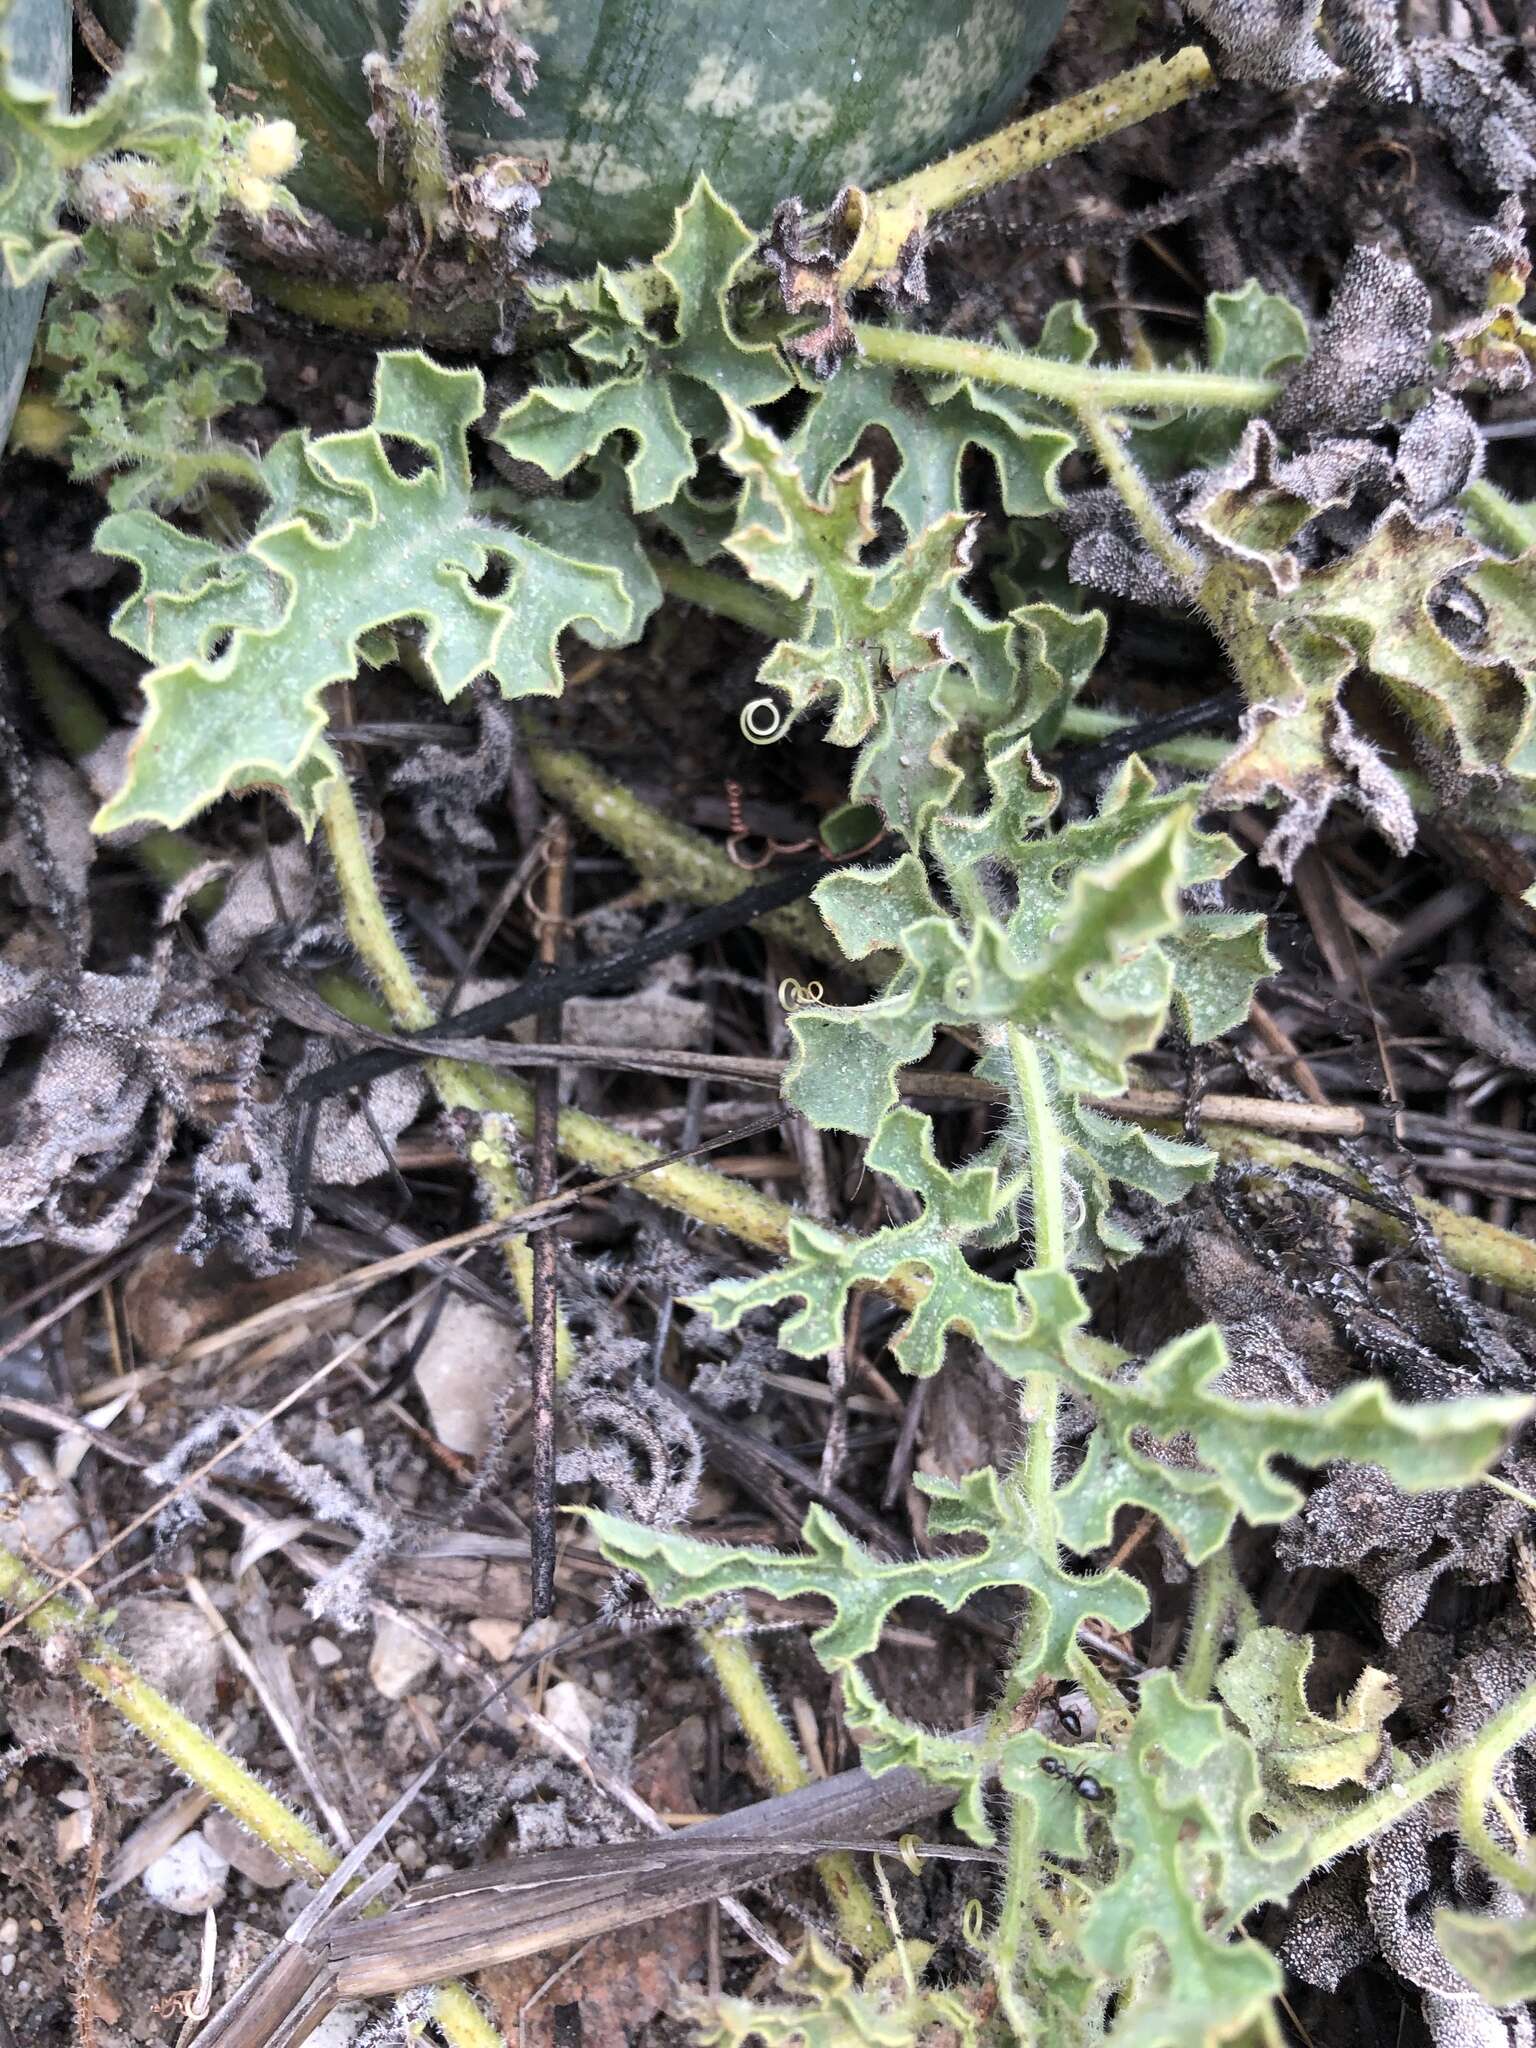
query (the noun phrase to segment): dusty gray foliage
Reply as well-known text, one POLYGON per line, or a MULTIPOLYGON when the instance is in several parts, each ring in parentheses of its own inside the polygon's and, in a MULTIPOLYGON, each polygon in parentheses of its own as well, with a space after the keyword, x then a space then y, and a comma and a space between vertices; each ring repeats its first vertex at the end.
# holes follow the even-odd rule
POLYGON ((475 67, 476 81, 503 111, 516 118, 525 112, 510 88, 515 74, 519 91, 530 92, 537 83, 537 51, 513 31, 511 11, 503 7, 498 0, 465 0, 453 17, 449 33, 457 53, 475 67))
POLYGON ((1348 72, 1373 99, 1404 101, 1411 93, 1411 75, 1398 37, 1397 10, 1392 0, 1326 0, 1320 13, 1339 61, 1330 57, 1320 43, 1318 0, 1184 0, 1186 12, 1205 30, 1217 47, 1223 74, 1283 91, 1334 85, 1348 72))
POLYGON ((1527 1009, 1504 993, 1490 976, 1474 963, 1448 963, 1436 968, 1423 992, 1431 1011, 1448 1032, 1501 1064, 1525 1073, 1536 1073, 1536 1028, 1527 1009))
POLYGON ((631 1342, 624 1347, 629 1356, 615 1355, 618 1347, 573 1374, 565 1393, 565 1409, 580 1440, 560 1453, 556 1474, 561 1485, 592 1483, 600 1488, 604 1506, 649 1526, 670 1526, 688 1519, 703 1471, 703 1447, 687 1416, 667 1394, 641 1375, 648 1348, 631 1342))
POLYGON ((1489 195, 1521 196, 1536 180, 1536 106, 1504 70, 1497 53, 1470 43, 1426 38, 1411 45, 1410 60, 1417 100, 1448 141, 1458 169, 1476 188, 1489 195))
POLYGON ((1287 386, 1274 411, 1274 425, 1284 439, 1305 445, 1328 436, 1358 433, 1377 426, 1391 400, 1423 381, 1428 373, 1433 308, 1428 291, 1409 263, 1368 245, 1351 252, 1308 358, 1287 386))
POLYGON ((501 799, 506 790, 516 743, 510 708, 481 690, 474 699, 475 739, 472 747, 426 744, 405 757, 390 776, 390 789, 404 793, 410 803, 412 823, 430 848, 447 895, 467 891, 474 879, 473 855, 494 853, 496 838, 480 815, 481 809, 501 799))
MULTIPOLYGON (((509 1761, 494 1759, 482 1765, 446 1771, 440 1794, 429 1797, 453 1848, 468 1854, 480 1854, 510 1818, 520 1853, 613 1839, 615 1813, 586 1772, 569 1763, 531 1749, 509 1761)), ((632 1705, 605 1702, 593 1720, 592 1756, 616 1777, 627 1781, 632 1768, 639 1713, 632 1705)))
MULTIPOLYGON (((1072 544, 1067 566, 1069 579, 1085 588, 1142 605, 1182 608, 1188 601, 1169 571, 1145 543, 1117 491, 1098 487, 1072 493, 1058 520, 1072 544)), ((1194 485, 1183 478, 1177 484, 1158 487, 1153 491, 1166 515, 1177 515, 1194 485)))
MULTIPOLYGON (((321 1453, 347 1465, 345 1479, 319 1461, 303 1462, 285 1447, 275 1429, 251 1410, 220 1405, 183 1435, 143 1476, 155 1488, 171 1486, 203 1462, 225 1437, 255 1432, 220 1463, 229 1478, 273 1480, 317 1518, 353 1530, 359 1540, 352 1552, 314 1584, 305 1597, 307 1612, 347 1633, 364 1625, 372 1577, 397 1542, 396 1523, 376 1502, 371 1476, 360 1454, 341 1454, 329 1434, 317 1446, 321 1453)), ((207 1520, 202 1508, 189 1490, 178 1495, 157 1517, 156 1536, 164 1545, 178 1541, 207 1520)))
MULTIPOLYGON (((1322 1566, 1347 1570, 1375 1596, 1382 1632, 1394 1644, 1423 1614, 1437 1581, 1451 1573, 1468 1586, 1500 1583, 1508 1573, 1511 1548, 1527 1517, 1518 1503, 1488 1487, 1473 1487, 1458 1493, 1405 1494, 1377 1467, 1348 1465, 1335 1468, 1277 1540, 1277 1556, 1286 1567, 1322 1566)), ((1536 1467, 1529 1459, 1511 1459, 1503 1469, 1513 1484, 1530 1486, 1536 1467)))

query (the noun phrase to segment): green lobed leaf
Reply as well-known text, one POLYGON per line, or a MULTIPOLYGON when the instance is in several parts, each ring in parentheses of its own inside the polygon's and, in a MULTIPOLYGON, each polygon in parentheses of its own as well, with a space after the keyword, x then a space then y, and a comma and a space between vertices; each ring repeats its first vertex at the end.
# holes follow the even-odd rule
POLYGON ((583 361, 618 373, 588 383, 541 381, 503 412, 491 438, 513 455, 561 479, 619 434, 631 445, 624 463, 637 513, 670 506, 695 471, 694 436, 717 439, 724 426, 721 403, 739 408, 768 403, 789 389, 791 379, 772 341, 744 336, 728 300, 757 239, 702 175, 676 215, 673 237, 647 273, 600 271, 587 284, 535 289, 534 298, 549 309, 590 319, 574 346, 583 361), (663 339, 656 322, 665 314, 669 332, 663 339), (642 290, 660 279, 665 291, 642 290))
POLYGON ((957 585, 967 565, 972 521, 960 512, 945 515, 917 534, 898 557, 879 569, 866 569, 859 558, 876 536, 874 475, 869 463, 833 480, 824 500, 812 494, 798 465, 770 429, 726 399, 731 432, 719 452, 726 465, 744 479, 735 526, 725 545, 754 581, 808 605, 804 637, 779 642, 758 673, 761 683, 781 690, 796 714, 826 702, 833 712, 826 736, 836 745, 856 745, 875 725, 880 691, 887 681, 945 664, 944 626, 959 601, 957 585))
POLYGON ((1503 1919, 1441 1908, 1435 1915, 1435 1937, 1448 1963, 1494 2007, 1507 2010, 1525 2005, 1536 1998, 1536 1912, 1525 1912, 1513 1918, 1503 1919))
POLYGON ((1254 1750, 1213 1705, 1190 1705, 1170 1672, 1152 1672, 1142 1680, 1140 1704, 1127 1747, 1060 1748, 1031 1730, 1013 1737, 1003 1755, 999 1776, 1004 1789, 1036 1810, 1041 1845, 1054 1855, 1083 1859, 1085 1827, 1112 1843, 1113 1873, 1108 1882, 1079 1893, 1079 1904, 1056 1924, 1080 1977, 1113 1981, 1124 1987, 1107 2040, 1122 2048, 1182 2048, 1229 2039, 1261 2018, 1282 1986, 1278 1965, 1259 1943, 1232 1931, 1258 1904, 1287 1896, 1306 1870, 1305 1842, 1284 1836, 1257 1841, 1253 1831, 1262 1798, 1254 1750), (1040 1766, 1049 1758, 1070 1773, 1087 1767, 1110 1797, 1090 1818, 1065 1777, 1048 1775, 1040 1766))
POLYGON ((929 1944, 907 1940, 871 1965, 859 1986, 852 1970, 814 1936, 779 1981, 789 1999, 769 2001, 735 1997, 718 1998, 698 2017, 697 2038, 708 2048, 741 2048, 754 2039, 771 2048, 912 2048, 941 2039, 968 2048, 976 2040, 976 2018, 960 1993, 934 1988, 909 1989, 907 1972, 919 1980, 932 1952, 929 1944))
POLYGON ((1316 1714, 1307 1700, 1306 1679, 1314 1657, 1312 1644, 1277 1627, 1253 1629, 1219 1668, 1215 1683, 1223 1700, 1247 1731, 1259 1757, 1265 1783, 1277 1804, 1265 1810, 1284 1822, 1287 1804, 1294 1806, 1297 1788, 1320 1790, 1365 1783, 1386 1742, 1384 1723, 1401 1703, 1398 1687, 1390 1674, 1367 1666, 1332 1716, 1316 1714))
POLYGON ((932 1121, 914 1111, 898 1107, 885 1115, 866 1153, 866 1164, 916 1193, 920 1206, 917 1218, 861 1237, 848 1237, 798 1215, 791 1223, 786 1263, 763 1276, 720 1281, 690 1301, 722 1328, 733 1328, 750 1312, 799 1299, 804 1305, 781 1325, 779 1345, 801 1356, 815 1357, 840 1343, 852 1289, 900 1274, 919 1275, 928 1282, 919 1303, 891 1344, 902 1369, 923 1378, 939 1369, 947 1333, 956 1328, 980 1340, 993 1327, 1016 1320, 1018 1306, 1010 1288, 973 1270, 965 1256, 966 1246, 981 1242, 1011 1203, 1014 1191, 1000 1184, 995 1162, 980 1162, 952 1172, 936 1159, 932 1121))
POLYGON ((0 5, 0 273, 12 287, 55 274, 78 244, 75 237, 57 226, 69 172, 110 151, 165 145, 202 127, 209 115, 214 74, 205 61, 208 0, 138 0, 133 35, 106 88, 79 114, 61 109, 52 92, 13 72, 3 31, 9 2, 0 5))
POLYGON ((1301 1491, 1273 1469, 1279 1457, 1317 1469, 1341 1461, 1382 1465, 1403 1488, 1416 1493, 1468 1483, 1488 1467, 1533 1405, 1521 1396, 1485 1396, 1410 1406, 1396 1403, 1379 1382, 1363 1382, 1314 1407, 1231 1400, 1213 1386, 1230 1361, 1219 1329, 1205 1325, 1162 1346, 1133 1377, 1093 1363, 1076 1337, 1088 1314, 1075 1282, 1066 1272, 1037 1271, 1021 1276, 1018 1285, 1030 1312, 1024 1335, 995 1330, 988 1341, 989 1355, 1009 1374, 1051 1371, 1094 1410, 1098 1424, 1079 1470, 1057 1497, 1064 1542, 1085 1555, 1110 1543, 1117 1508, 1130 1502, 1156 1512, 1194 1563, 1220 1548, 1239 1513, 1254 1525, 1283 1523, 1302 1505, 1301 1491))
POLYGON ((1012 516, 1049 516, 1065 502, 1058 473, 1076 445, 1070 432, 1024 417, 1004 395, 966 380, 919 380, 892 368, 854 359, 842 365, 834 378, 816 384, 816 399, 787 445, 812 496, 822 499, 835 472, 848 462, 871 429, 881 429, 893 444, 898 466, 882 493, 883 504, 898 515, 910 539, 943 516, 966 509, 961 482, 967 452, 984 449, 994 465, 1004 509, 1012 516))
POLYGON ((613 634, 628 628, 632 605, 615 570, 555 553, 531 538, 486 524, 473 502, 466 432, 484 404, 479 372, 444 370, 416 351, 379 358, 370 426, 313 440, 288 435, 264 465, 273 500, 270 516, 242 549, 206 550, 148 514, 116 514, 103 525, 98 546, 139 564, 141 587, 119 613, 114 629, 157 663, 144 681, 149 710, 131 751, 125 784, 97 816, 97 830, 150 820, 178 826, 229 789, 264 780, 281 788, 309 827, 315 818, 315 769, 324 723, 321 695, 328 684, 356 674, 364 642, 380 628, 407 621, 420 624, 420 658, 448 700, 481 674, 493 675, 507 697, 557 693, 562 683, 556 646, 561 632, 581 621, 613 634), (426 459, 420 474, 405 478, 391 466, 384 436, 402 439, 426 459), (504 596, 482 596, 474 586, 497 563, 510 579, 504 596), (156 574, 169 563, 182 578, 162 592, 156 574))
POLYGON ((987 1467, 956 1482, 922 1476, 915 1482, 931 1501, 930 1534, 979 1538, 971 1550, 904 1560, 883 1560, 864 1548, 821 1506, 812 1506, 804 1525, 805 1555, 712 1543, 588 1509, 588 1518, 605 1558, 642 1578, 653 1599, 666 1608, 751 1588, 783 1600, 813 1594, 830 1601, 835 1617, 815 1632, 810 1644, 826 1670, 838 1672, 877 1647, 884 1622, 902 1601, 928 1599, 953 1614, 984 1587, 1025 1588, 1042 1607, 1046 1629, 1042 1659, 1063 1669, 1079 1627, 1096 1618, 1112 1629, 1135 1626, 1146 1614, 1145 1593, 1133 1579, 1119 1571, 1073 1577, 1061 1569, 1027 1505, 987 1467))

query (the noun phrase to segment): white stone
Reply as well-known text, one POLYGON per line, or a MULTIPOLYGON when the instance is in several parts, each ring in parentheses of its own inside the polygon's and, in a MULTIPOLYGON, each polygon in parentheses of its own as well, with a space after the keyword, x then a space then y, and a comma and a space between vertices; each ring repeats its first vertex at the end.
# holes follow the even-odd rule
POLYGON ((512 1656, 518 1644, 522 1632, 517 1623, 497 1617, 478 1617, 468 1624, 467 1633, 497 1663, 507 1662, 512 1656))
POLYGON ((543 1697, 543 1717, 564 1734, 584 1756, 590 1751, 594 1729, 593 1715, 601 1709, 601 1704, 593 1694, 568 1679, 550 1687, 543 1697))
POLYGON ((56 1860, 61 1865, 68 1862, 90 1843, 92 1832, 92 1816, 90 1810, 73 1810, 66 1813, 56 1824, 56 1860))
POLYGON ((308 2037, 308 2048, 350 2048, 367 2023, 370 2015, 366 2006, 356 2002, 345 2002, 332 2009, 308 2037))
POLYGON ((517 1340, 511 1325, 484 1306, 455 1295, 448 1300, 413 1372, 435 1437, 450 1450, 479 1458, 491 1444, 494 1416, 509 1384, 526 1375, 517 1354, 517 1340))
POLYGON ((144 1890, 155 1903, 177 1914, 198 1915, 221 1902, 230 1865, 226 1858, 213 1847, 201 1829, 189 1831, 145 1869, 142 1879, 144 1890))
POLYGON ((13 1917, 9 1917, 0 1926, 0 1946, 9 1947, 14 1947, 19 1939, 19 1922, 13 1917))
POLYGON ((342 1652, 335 1643, 325 1636, 315 1636, 309 1641, 309 1653, 316 1666, 323 1671, 330 1669, 337 1665, 342 1659, 342 1652))
POLYGON ((144 1677, 192 1719, 205 1723, 214 1713, 223 1654, 218 1638, 206 1617, 188 1602, 130 1595, 117 1604, 115 1633, 129 1659, 144 1677))
POLYGON ((384 1617, 378 1622, 368 1665, 368 1676, 375 1689, 386 1699, 396 1701, 417 1690, 435 1668, 438 1658, 436 1650, 411 1629, 390 1617, 384 1617))
POLYGON ((549 1652, 560 1640, 564 1632, 563 1625, 553 1616, 546 1616, 530 1623, 520 1634, 515 1645, 515 1653, 520 1661, 549 1652))

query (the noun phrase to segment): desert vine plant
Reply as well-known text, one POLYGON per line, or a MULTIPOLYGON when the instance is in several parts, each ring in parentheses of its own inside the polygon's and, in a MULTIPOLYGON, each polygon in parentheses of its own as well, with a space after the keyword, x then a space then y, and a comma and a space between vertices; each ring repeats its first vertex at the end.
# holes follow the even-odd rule
MULTIPOLYGON (((1308 1707, 1305 1643, 1255 1622, 1230 1565, 1233 1525, 1279 1526, 1302 1502, 1292 1469, 1371 1465, 1409 1493, 1477 1483, 1530 1411, 1513 1395, 1405 1405, 1369 1380, 1314 1406, 1236 1398, 1221 1330, 1207 1325, 1133 1360, 1093 1332, 1080 1276, 1137 1254, 1138 1224, 1213 1175, 1210 1152, 1114 1114, 1138 1060, 1173 1030, 1200 1046, 1241 1024, 1271 964, 1261 917, 1224 908, 1220 884, 1239 856, 1214 814, 1257 800, 1277 813, 1267 855, 1287 873, 1334 803, 1354 802, 1401 848, 1449 788, 1488 807, 1523 799, 1533 775, 1536 548, 1527 513, 1477 485, 1466 336, 1437 335, 1407 265, 1357 256, 1320 328, 1257 283, 1210 299, 1199 361, 1113 366, 1079 306, 1055 308, 1032 350, 853 320, 834 257, 782 231, 766 244, 701 180, 651 265, 527 288, 547 342, 510 400, 417 349, 379 357, 367 424, 339 433, 290 432, 237 467, 256 509, 240 531, 168 444, 119 432, 133 382, 92 320, 145 318, 162 263, 204 290, 221 206, 271 207, 292 139, 215 122, 201 70, 199 7, 147 0, 123 74, 96 111, 65 117, 0 93, 6 120, 40 144, 0 189, 0 250, 17 278, 69 260, 59 203, 93 218, 73 287, 99 302, 57 328, 82 472, 119 471, 97 545, 138 572, 113 631, 146 659, 143 723, 97 829, 184 825, 218 800, 261 785, 329 838, 350 922, 401 1023, 431 1018, 387 929, 325 707, 330 686, 400 659, 447 703, 485 676, 516 701, 558 694, 565 635, 602 648, 635 643, 671 588, 751 623, 771 639, 743 725, 765 744, 812 720, 889 836, 880 860, 830 875, 815 902, 859 999, 795 1001, 785 1099, 817 1128, 860 1138, 867 1166, 900 1191, 891 1223, 855 1237, 797 1214, 776 1268, 712 1286, 690 1305, 724 1329, 780 1311, 779 1344, 807 1360, 837 1352, 857 1293, 901 1300, 897 1364, 929 1379, 961 1343, 977 1346, 1016 1390, 1019 1454, 1004 1468, 927 1480, 929 1555, 880 1557, 818 1507, 796 1553, 730 1547, 593 1511, 602 1550, 664 1606, 696 1607, 729 1636, 733 1595, 820 1596, 831 1614, 811 1639, 871 1771, 910 1763, 952 1792, 958 1826, 1001 1853, 1001 1885, 964 1923, 986 1994, 924 1982, 920 1944, 847 1960, 815 1945, 773 2006, 722 2001, 707 2023, 717 2040, 915 2042, 940 2026, 973 2036, 989 2000, 1021 2043, 1270 2041, 1280 1968, 1244 1927, 1253 1913, 1447 1786, 1462 1786, 1467 1841, 1518 1899, 1536 1886, 1494 1769, 1536 1726, 1536 1695, 1515 1699, 1466 1748, 1400 1773, 1384 1741, 1391 1682, 1368 1672, 1334 1717, 1308 1707), (1095 593, 1193 611, 1232 668, 1247 707, 1234 745, 1204 740, 1201 775, 1130 756, 1084 806, 1051 769, 1106 647, 1095 593), (901 1602, 923 1598, 953 1613, 989 1590, 1014 1596, 1021 1617, 980 1733, 914 1724, 882 1700, 867 1663, 901 1602), (1153 1515, 1196 1578, 1190 1650, 1181 1667, 1125 1678, 1113 1648, 1148 1615, 1146 1591, 1109 1553, 1123 1509, 1153 1515), (902 1091, 944 1038, 999 1110, 978 1150, 958 1159, 902 1091), (124 151, 183 180, 134 252, 89 198, 124 151), (1372 683, 1398 719, 1396 747, 1353 720, 1345 686, 1372 683)), ((1465 1978, 1505 2005, 1534 1989, 1532 1922, 1461 1920, 1444 1937, 1465 1978)), ((444 1099, 519 1119, 527 1093, 484 1089, 439 1060, 444 1099)), ((177 345, 211 357, 222 330, 176 295, 177 345)), ((639 1187, 703 1215, 700 1176, 639 1187)))

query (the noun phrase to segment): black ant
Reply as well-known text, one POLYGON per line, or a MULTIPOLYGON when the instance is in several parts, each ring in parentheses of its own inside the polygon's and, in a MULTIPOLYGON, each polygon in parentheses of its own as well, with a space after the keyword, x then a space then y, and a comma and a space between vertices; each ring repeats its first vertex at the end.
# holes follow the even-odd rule
POLYGON ((1047 1756, 1041 1759, 1040 1768, 1049 1775, 1068 1781, 1076 1794, 1090 1803, 1101 1801, 1106 1795, 1104 1785, 1087 1771, 1074 1773, 1057 1757, 1047 1756))

